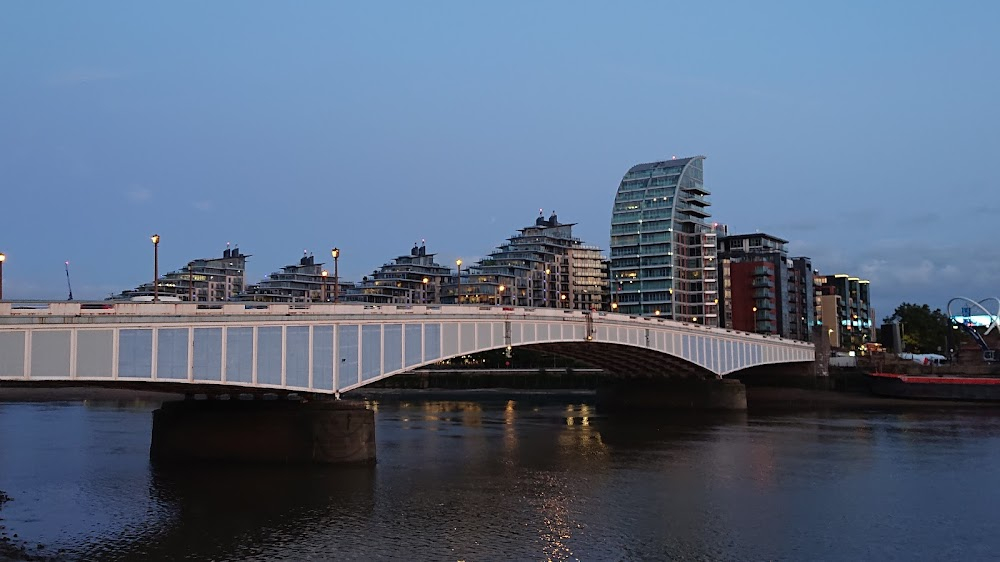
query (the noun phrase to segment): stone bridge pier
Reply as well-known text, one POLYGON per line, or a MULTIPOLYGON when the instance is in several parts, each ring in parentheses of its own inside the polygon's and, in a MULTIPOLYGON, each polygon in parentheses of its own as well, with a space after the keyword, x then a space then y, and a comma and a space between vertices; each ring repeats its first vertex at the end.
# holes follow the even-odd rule
POLYGON ((165 403, 154 412, 150 456, 153 461, 163 463, 201 461, 300 464, 308 463, 317 464, 368 463, 375 461, 375 440, 374 413, 361 402, 324 399, 313 401, 277 400, 248 400, 189 399, 165 403))

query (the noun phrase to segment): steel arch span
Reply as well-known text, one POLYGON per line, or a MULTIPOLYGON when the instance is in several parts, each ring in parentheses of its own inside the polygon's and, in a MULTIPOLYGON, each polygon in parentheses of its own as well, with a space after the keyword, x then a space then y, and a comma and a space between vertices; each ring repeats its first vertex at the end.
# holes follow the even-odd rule
POLYGON ((443 360, 495 349, 527 347, 572 357, 609 371, 628 374, 662 374, 678 372, 694 376, 721 377, 753 366, 814 361, 813 344, 660 319, 574 310, 455 306, 375 306, 355 304, 289 304, 101 303, 48 303, 21 308, 0 302, 0 381, 18 381, 24 384, 90 384, 115 387, 234 389, 337 394, 443 360))
POLYGON ((946 306, 946 310, 949 318, 954 322, 962 324, 972 316, 979 316, 971 314, 973 308, 984 313, 987 318, 988 325, 984 335, 988 335, 995 328, 1000 330, 1000 298, 996 297, 990 297, 977 301, 967 297, 959 296, 949 300, 946 306), (952 312, 952 305, 956 302, 963 302, 969 305, 968 310, 969 314, 965 314, 957 315, 952 312), (996 312, 990 311, 985 305, 992 301, 995 305, 996 312))

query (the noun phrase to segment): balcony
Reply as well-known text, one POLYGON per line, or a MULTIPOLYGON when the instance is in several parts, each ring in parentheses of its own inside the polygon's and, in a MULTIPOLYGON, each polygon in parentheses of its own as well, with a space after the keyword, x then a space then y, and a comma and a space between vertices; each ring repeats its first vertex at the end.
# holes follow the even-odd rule
POLYGON ((775 271, 771 268, 765 267, 755 267, 751 273, 755 276, 773 276, 775 271))
POLYGON ((774 288, 774 281, 766 277, 758 277, 753 280, 751 285, 755 288, 774 288))
POLYGON ((754 299, 774 299, 775 295, 774 290, 764 289, 758 289, 753 292, 752 295, 754 299))

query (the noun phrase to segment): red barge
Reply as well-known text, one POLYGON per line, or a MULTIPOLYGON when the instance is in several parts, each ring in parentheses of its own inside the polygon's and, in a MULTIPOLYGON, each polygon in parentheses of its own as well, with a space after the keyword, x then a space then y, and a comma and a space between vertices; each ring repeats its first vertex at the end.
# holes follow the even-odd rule
POLYGON ((875 372, 866 375, 870 391, 874 394, 882 396, 904 398, 975 401, 1000 401, 1000 377, 988 375, 911 375, 875 372))

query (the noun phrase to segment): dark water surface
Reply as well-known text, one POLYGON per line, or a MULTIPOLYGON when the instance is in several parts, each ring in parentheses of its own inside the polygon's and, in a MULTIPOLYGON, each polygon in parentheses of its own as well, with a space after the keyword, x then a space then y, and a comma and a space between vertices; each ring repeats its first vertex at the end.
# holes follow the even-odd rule
POLYGON ((378 464, 368 468, 251 468, 216 466, 181 470, 152 467, 148 459, 152 404, 76 403, 0 403, 0 488, 13 499, 0 507, 0 524, 33 554, 72 560, 325 560, 329 559, 472 560, 888 560, 982 560, 1000 556, 1000 415, 987 412, 940 410, 648 418, 640 421, 601 416, 580 399, 519 400, 513 401, 425 401, 376 403, 378 464))

